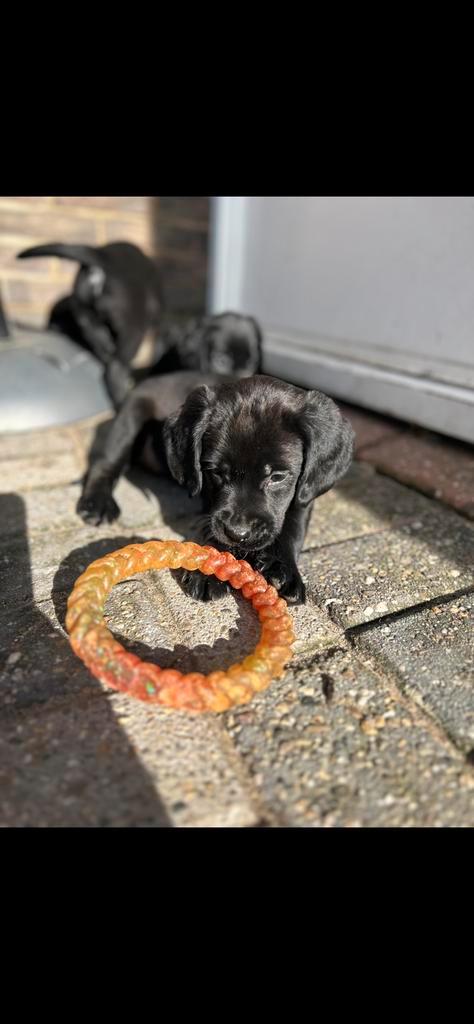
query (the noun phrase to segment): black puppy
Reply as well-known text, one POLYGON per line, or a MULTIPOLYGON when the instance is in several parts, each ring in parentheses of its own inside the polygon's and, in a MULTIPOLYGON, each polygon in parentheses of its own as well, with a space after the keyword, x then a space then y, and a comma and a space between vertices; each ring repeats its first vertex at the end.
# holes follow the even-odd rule
POLYGON ((227 311, 226 313, 204 317, 190 322, 183 328, 174 325, 164 336, 163 345, 166 350, 163 356, 150 370, 146 372, 148 376, 174 372, 178 370, 198 370, 203 373, 213 373, 241 377, 250 376, 261 371, 262 350, 262 332, 255 318, 227 311))
POLYGON ((158 327, 162 310, 161 283, 157 267, 137 246, 125 242, 118 242, 98 247, 49 243, 21 251, 19 258, 55 256, 80 263, 80 267, 74 283, 72 294, 59 301, 50 312, 49 327, 58 329, 90 351, 105 365, 105 384, 116 407, 124 400, 134 383, 130 370, 130 365, 147 331, 158 327))
MULTIPOLYGON (((77 510, 84 520, 95 523, 114 519, 120 512, 112 496, 114 485, 130 457, 146 454, 148 446, 154 469, 166 470, 193 495, 201 494, 203 503, 202 541, 246 559, 267 577, 289 602, 300 603, 305 601, 305 588, 297 567, 313 499, 330 489, 347 472, 353 455, 353 431, 332 400, 318 391, 307 391, 267 376, 224 382, 190 373, 181 373, 146 382, 133 392, 112 424, 103 455, 91 464, 77 510)), ((195 598, 210 599, 216 583, 200 573, 183 573, 182 578, 187 592, 195 598)))

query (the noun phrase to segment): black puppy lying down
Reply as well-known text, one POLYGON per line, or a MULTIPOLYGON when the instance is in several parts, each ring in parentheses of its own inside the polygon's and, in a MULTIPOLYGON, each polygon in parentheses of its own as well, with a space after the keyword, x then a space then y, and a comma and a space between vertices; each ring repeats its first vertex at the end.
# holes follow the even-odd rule
POLYGON ((18 253, 21 259, 37 257, 54 256, 80 263, 80 267, 73 286, 72 294, 57 302, 49 315, 49 327, 58 329, 84 347, 92 351, 105 367, 105 383, 115 405, 119 405, 130 391, 133 381, 129 368, 148 330, 157 330, 162 310, 162 296, 159 272, 154 262, 135 245, 125 242, 116 242, 99 247, 50 243, 33 247, 18 253))
MULTIPOLYGON (((318 391, 307 391, 271 377, 260 375, 236 381, 184 372, 148 380, 134 390, 113 422, 102 456, 91 463, 77 510, 84 520, 95 523, 116 518, 120 511, 112 496, 113 487, 129 460, 139 458, 156 470, 167 471, 193 496, 201 493, 203 506, 202 535, 195 539, 248 560, 252 566, 262 572, 290 603, 305 602, 305 588, 297 567, 313 499, 330 489, 347 472, 353 455, 353 431, 332 400, 318 391)), ((215 581, 198 573, 182 573, 186 591, 195 598, 208 599, 215 593, 215 581)))

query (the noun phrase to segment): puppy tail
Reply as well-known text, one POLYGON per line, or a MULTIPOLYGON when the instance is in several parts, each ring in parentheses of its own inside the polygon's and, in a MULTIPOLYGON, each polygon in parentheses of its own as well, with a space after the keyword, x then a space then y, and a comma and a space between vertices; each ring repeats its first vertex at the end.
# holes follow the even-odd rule
POLYGON ((83 245, 72 245, 57 243, 49 243, 43 245, 35 246, 22 251, 19 253, 17 258, 22 259, 36 257, 44 257, 55 256, 80 263, 83 266, 101 265, 101 260, 100 255, 97 249, 91 246, 83 245))

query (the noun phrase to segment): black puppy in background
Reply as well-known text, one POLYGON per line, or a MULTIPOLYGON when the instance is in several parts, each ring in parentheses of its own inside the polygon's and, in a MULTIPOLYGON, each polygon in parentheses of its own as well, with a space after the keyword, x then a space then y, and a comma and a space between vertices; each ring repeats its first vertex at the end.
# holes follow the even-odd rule
POLYGON ((78 262, 80 266, 71 294, 57 302, 50 313, 48 326, 59 331, 92 352, 104 364, 106 386, 116 408, 120 406, 136 383, 153 376, 184 369, 240 376, 248 376, 260 371, 262 339, 260 327, 252 317, 230 312, 191 321, 184 328, 172 325, 160 335, 158 331, 163 310, 161 279, 156 264, 137 247, 127 242, 116 242, 101 247, 49 243, 24 250, 18 255, 21 259, 53 256, 78 262), (153 345, 158 359, 152 367, 133 371, 131 365, 148 330, 154 332, 153 345))
POLYGON ((172 326, 164 335, 163 342, 165 351, 159 361, 147 371, 141 373, 140 377, 174 372, 178 370, 197 370, 203 373, 213 373, 240 377, 253 375, 260 372, 262 367, 262 333, 259 325, 253 317, 231 312, 207 316, 190 321, 185 327, 172 326))
MULTIPOLYGON (((346 473, 353 455, 353 431, 333 401, 319 391, 308 391, 268 376, 256 376, 232 382, 185 372, 148 380, 134 390, 113 422, 102 455, 92 461, 76 511, 85 521, 95 523, 116 518, 120 511, 113 498, 113 487, 129 461, 136 457, 155 471, 168 472, 193 496, 201 493, 204 511, 200 540, 247 560, 270 580, 290 603, 300 603, 305 601, 305 588, 297 567, 313 500, 331 488, 346 473)), ((182 580, 189 595, 207 600, 215 593, 215 581, 197 572, 183 572, 182 580)))
POLYGON ((154 262, 135 245, 125 242, 115 242, 99 247, 50 243, 23 250, 19 255, 20 259, 54 256, 79 263, 80 267, 73 286, 72 294, 59 301, 51 310, 48 327, 57 329, 91 351, 104 365, 106 387, 116 407, 120 405, 135 383, 129 368, 148 330, 158 330, 163 306, 160 275, 154 262))

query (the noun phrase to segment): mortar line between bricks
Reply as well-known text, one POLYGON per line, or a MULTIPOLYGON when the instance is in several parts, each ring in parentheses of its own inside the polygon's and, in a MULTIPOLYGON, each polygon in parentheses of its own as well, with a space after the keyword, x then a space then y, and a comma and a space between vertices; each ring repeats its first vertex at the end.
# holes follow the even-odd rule
POLYGON ((474 583, 467 587, 441 595, 382 616, 376 619, 344 628, 344 633, 349 642, 358 635, 362 635, 371 630, 379 627, 381 623, 388 623, 399 620, 405 617, 412 616, 422 612, 427 609, 442 604, 446 604, 452 601, 474 593, 474 583))
MULTIPOLYGON (((314 667, 322 667, 337 654, 346 654, 349 648, 336 644, 322 650, 316 651, 309 655, 307 659, 304 659, 304 656, 300 656, 301 660, 298 660, 298 664, 291 667, 291 671, 295 675, 305 672, 314 667)), ((289 670, 291 664, 289 663, 289 670)))
POLYGON ((216 719, 216 728, 220 734, 220 740, 224 754, 230 766, 241 785, 244 793, 247 793, 250 806, 255 813, 256 823, 248 827, 255 828, 262 820, 267 822, 270 826, 277 827, 282 824, 277 815, 265 803, 252 776, 227 729, 226 720, 221 716, 216 719))

